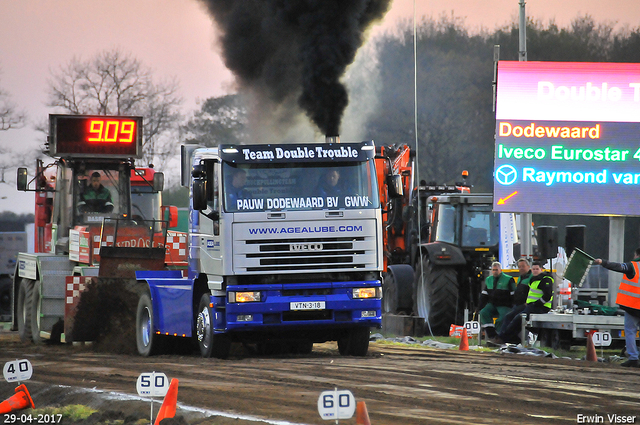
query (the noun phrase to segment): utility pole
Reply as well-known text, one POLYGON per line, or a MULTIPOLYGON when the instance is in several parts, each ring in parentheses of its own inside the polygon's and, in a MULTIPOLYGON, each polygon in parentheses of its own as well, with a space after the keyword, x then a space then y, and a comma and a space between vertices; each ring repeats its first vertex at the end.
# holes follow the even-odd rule
MULTIPOLYGON (((521 256, 528 258, 532 258, 532 228, 531 230, 532 217, 532 213, 521 213, 520 216, 521 238, 522 236, 521 245, 521 256)), ((519 61, 527 61, 526 38, 526 23, 525 0, 519 0, 519 51, 518 53, 519 61)))

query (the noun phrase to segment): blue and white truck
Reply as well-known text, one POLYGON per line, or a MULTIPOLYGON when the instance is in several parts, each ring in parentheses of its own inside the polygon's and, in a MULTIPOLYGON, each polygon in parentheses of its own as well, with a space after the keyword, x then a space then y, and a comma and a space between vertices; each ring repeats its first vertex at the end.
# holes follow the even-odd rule
POLYGON ((182 184, 190 186, 190 210, 188 244, 188 270, 137 271, 135 276, 145 289, 139 299, 136 321, 137 352, 145 356, 161 351, 167 338, 196 338, 203 357, 227 358, 233 341, 252 344, 267 351, 274 346, 286 346, 297 353, 310 353, 315 342, 336 341, 341 355, 364 356, 368 352, 370 328, 381 328, 381 272, 383 267, 381 213, 374 160, 375 150, 373 142, 349 143, 326 143, 312 144, 221 145, 215 148, 182 149, 182 184))

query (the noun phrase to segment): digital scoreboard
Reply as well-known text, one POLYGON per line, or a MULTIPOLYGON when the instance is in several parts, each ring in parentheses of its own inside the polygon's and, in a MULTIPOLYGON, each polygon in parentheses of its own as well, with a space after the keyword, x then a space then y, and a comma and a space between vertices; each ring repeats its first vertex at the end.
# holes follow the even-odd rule
POLYGON ((142 117, 118 116, 57 115, 50 115, 50 126, 49 141, 50 155, 58 157, 79 157, 83 156, 92 157, 106 156, 120 158, 138 158, 142 157, 143 125, 142 117))
POLYGON ((500 61, 498 65, 496 112, 494 187, 494 212, 506 212, 605 215, 640 215, 640 64, 548 62, 518 62, 500 61))

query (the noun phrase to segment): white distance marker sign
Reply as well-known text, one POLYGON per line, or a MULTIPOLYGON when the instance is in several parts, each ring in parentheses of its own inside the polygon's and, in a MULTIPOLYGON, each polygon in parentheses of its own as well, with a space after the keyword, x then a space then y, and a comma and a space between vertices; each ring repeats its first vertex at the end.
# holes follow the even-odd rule
POLYGON ((26 359, 19 360, 11 361, 5 363, 3 370, 3 376, 7 382, 19 382, 28 380, 32 377, 33 369, 31 363, 26 359))
POLYGON ((352 417, 355 411, 356 407, 355 399, 350 390, 333 390, 323 391, 320 395, 318 401, 318 412, 323 420, 329 420, 348 419, 352 417))
POLYGON ((140 396, 161 397, 165 396, 169 387, 169 381, 166 375, 163 373, 150 372, 152 373, 142 373, 138 378, 136 386, 137 391, 140 396))

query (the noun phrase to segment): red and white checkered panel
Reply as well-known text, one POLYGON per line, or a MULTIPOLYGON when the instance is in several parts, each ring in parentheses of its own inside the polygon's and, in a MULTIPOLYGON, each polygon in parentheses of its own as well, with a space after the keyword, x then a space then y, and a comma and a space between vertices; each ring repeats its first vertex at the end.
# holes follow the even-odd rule
POLYGON ((187 235, 185 232, 167 231, 165 263, 169 265, 187 265, 187 235))
POLYGON ((80 298, 80 294, 84 291, 91 282, 92 277, 86 276, 65 276, 65 283, 66 287, 65 292, 65 317, 64 322, 65 330, 65 334, 69 335, 72 333, 73 319, 75 315, 78 302, 80 298))

